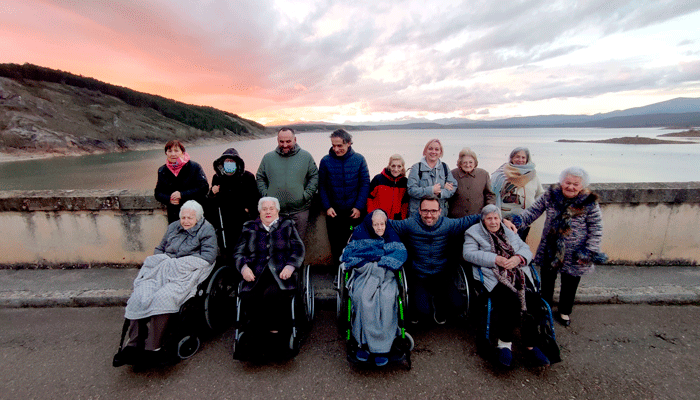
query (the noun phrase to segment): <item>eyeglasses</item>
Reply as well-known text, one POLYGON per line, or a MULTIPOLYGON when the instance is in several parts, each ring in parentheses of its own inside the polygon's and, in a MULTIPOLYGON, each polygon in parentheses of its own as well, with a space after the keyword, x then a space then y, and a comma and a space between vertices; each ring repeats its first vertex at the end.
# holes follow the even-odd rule
POLYGON ((419 212, 422 214, 438 215, 440 212, 440 210, 439 209, 429 210, 420 209, 419 212))

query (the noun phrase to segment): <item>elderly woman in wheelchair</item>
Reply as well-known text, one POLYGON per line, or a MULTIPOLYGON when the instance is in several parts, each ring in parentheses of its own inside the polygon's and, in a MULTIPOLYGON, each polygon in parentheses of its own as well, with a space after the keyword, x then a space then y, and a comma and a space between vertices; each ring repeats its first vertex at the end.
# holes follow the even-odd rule
POLYGON ((407 250, 396 233, 387 223, 387 214, 378 208, 366 217, 362 224, 355 228, 350 241, 342 254, 339 278, 342 282, 349 271, 349 278, 346 285, 351 303, 351 311, 348 317, 349 326, 352 336, 348 352, 348 360, 372 363, 377 366, 386 365, 392 358, 398 361, 406 359, 410 350, 410 337, 403 328, 403 320, 400 320, 399 304, 405 297, 396 278, 402 279, 399 272, 407 258, 407 250))
MULTIPOLYGON (((303 268, 305 248, 292 219, 279 214, 280 206, 278 199, 271 197, 263 197, 258 202, 259 218, 245 223, 234 255, 235 267, 240 271, 243 278, 239 288, 239 301, 237 320, 238 326, 234 340, 234 358, 242 359, 247 357, 245 346, 240 343, 263 342, 269 345, 268 339, 278 343, 289 343, 288 354, 293 356, 298 350, 299 343, 298 324, 301 317, 295 316, 296 304, 303 304, 296 296, 300 289, 309 287, 308 269, 303 268), (245 335, 246 341, 241 340, 245 335)), ((307 309, 308 320, 312 317, 307 309)), ((312 302, 313 293, 309 293, 312 302)))
POLYGON ((512 345, 515 330, 522 322, 521 335, 526 355, 535 366, 549 366, 550 361, 541 349, 537 347, 538 339, 537 327, 528 316, 527 290, 536 292, 533 283, 533 272, 528 265, 532 258, 532 253, 528 245, 522 241, 518 235, 503 225, 500 210, 496 205, 486 205, 481 212, 482 222, 469 228, 465 233, 465 241, 463 249, 463 256, 466 261, 474 265, 473 270, 475 280, 482 282, 483 288, 490 300, 487 320, 493 319, 491 329, 492 337, 496 338, 496 359, 501 366, 510 367, 513 358, 512 345))
POLYGON ((199 284, 207 278, 212 270, 217 254, 217 243, 215 230, 211 224, 204 219, 202 206, 193 199, 184 203, 179 212, 180 219, 170 224, 160 244, 155 248, 154 255, 147 257, 134 283, 134 290, 128 301, 125 312, 125 328, 123 335, 129 332, 129 339, 125 345, 120 344, 120 351, 114 356, 113 364, 116 368, 125 364, 142 366, 157 365, 169 362, 165 344, 166 329, 173 318, 187 300, 195 296, 199 284))

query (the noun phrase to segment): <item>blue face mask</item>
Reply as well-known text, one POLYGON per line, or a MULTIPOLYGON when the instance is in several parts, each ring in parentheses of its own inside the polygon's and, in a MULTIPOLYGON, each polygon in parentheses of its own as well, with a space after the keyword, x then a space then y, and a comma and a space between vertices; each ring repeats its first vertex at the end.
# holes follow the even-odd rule
POLYGON ((237 169, 237 165, 236 162, 232 161, 225 161, 223 164, 223 168, 225 173, 230 174, 235 173, 237 169))

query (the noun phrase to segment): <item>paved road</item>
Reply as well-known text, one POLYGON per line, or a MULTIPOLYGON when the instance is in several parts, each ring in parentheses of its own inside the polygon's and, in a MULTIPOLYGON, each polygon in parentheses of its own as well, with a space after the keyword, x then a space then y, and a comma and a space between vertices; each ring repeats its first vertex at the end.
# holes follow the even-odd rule
POLYGON ((232 360, 230 353, 231 331, 209 340, 195 357, 165 370, 135 373, 129 367, 113 368, 111 362, 122 323, 123 308, 0 309, 0 399, 72 399, 197 398, 201 399, 294 398, 412 398, 587 399, 697 399, 700 395, 700 306, 607 305, 578 305, 574 313, 574 326, 557 330, 564 361, 548 369, 527 369, 520 365, 508 373, 493 368, 477 355, 471 334, 454 327, 438 327, 428 332, 416 333, 413 369, 408 371, 398 366, 379 370, 365 370, 350 366, 344 359, 344 346, 337 336, 331 311, 320 311, 309 340, 295 360, 267 365, 251 365, 232 360))

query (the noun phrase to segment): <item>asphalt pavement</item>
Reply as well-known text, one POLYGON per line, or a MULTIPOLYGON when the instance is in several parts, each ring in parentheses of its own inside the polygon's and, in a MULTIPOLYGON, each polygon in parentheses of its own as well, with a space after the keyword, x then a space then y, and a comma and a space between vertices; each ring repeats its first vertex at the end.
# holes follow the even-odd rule
MULTIPOLYGON (((139 270, 134 268, 94 268, 90 269, 0 269, 0 308, 36 307, 73 307, 124 306, 131 293, 133 281, 139 270)), ((597 266, 596 271, 583 277, 576 298, 577 303, 586 304, 700 304, 700 266, 615 266, 597 266)), ((311 270, 317 303, 322 306, 335 301, 334 281, 335 271, 326 266, 312 266, 311 270)))
POLYGON ((580 305, 575 307, 571 327, 554 326, 563 361, 546 368, 527 367, 520 341, 515 340, 513 369, 505 370, 497 367, 479 354, 472 328, 444 325, 412 331, 415 342, 410 370, 403 364, 390 364, 382 368, 361 368, 346 361, 345 340, 338 333, 333 310, 319 310, 309 335, 296 358, 265 363, 243 362, 233 359, 231 353, 234 330, 202 337, 202 345, 198 353, 174 366, 138 372, 127 366, 113 368, 111 362, 118 345, 123 319, 123 307, 1 308, 0 316, 0 398, 5 399, 265 399, 420 399, 631 400, 647 399, 664 400, 697 399, 700 392, 700 326, 700 306, 634 305, 580 305))

